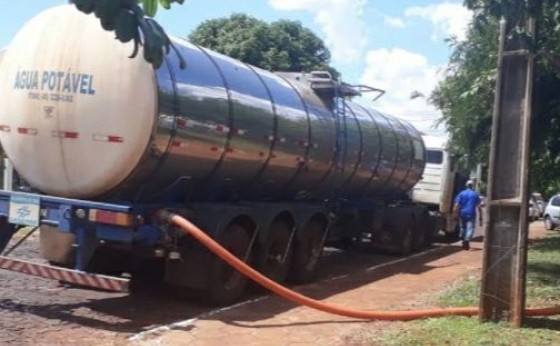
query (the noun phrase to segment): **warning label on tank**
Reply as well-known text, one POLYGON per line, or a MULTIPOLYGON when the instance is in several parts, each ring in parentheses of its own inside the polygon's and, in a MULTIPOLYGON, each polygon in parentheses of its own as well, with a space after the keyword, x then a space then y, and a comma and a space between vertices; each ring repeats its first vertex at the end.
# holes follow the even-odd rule
POLYGON ((18 70, 15 76, 14 85, 15 90, 27 91, 30 99, 60 102, 74 102, 75 95, 95 95, 94 80, 94 76, 91 74, 77 73, 69 71, 50 71, 28 70, 18 70))

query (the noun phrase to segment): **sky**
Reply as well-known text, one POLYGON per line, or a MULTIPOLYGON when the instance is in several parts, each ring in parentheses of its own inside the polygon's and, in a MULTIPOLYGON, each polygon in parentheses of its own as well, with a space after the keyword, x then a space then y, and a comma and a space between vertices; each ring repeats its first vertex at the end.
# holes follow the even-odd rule
MULTIPOLYGON (((453 36, 460 40, 464 39, 472 14, 462 6, 462 0, 400 0, 396 1, 378 0, 186 0, 182 6, 174 5, 170 11, 160 9, 156 18, 171 35, 185 37, 204 20, 228 16, 233 13, 245 13, 262 20, 270 22, 281 19, 298 20, 324 40, 331 52, 333 66, 342 73, 344 81, 353 84, 363 84, 386 90, 385 96, 372 103, 371 98, 363 97, 359 102, 411 122, 416 127, 425 133, 445 137, 444 129, 432 127, 441 113, 426 101, 429 96, 443 76, 451 50, 445 40, 453 36), (411 99, 412 93, 425 96, 411 99)), ((67 2, 63 0, 0 0, 0 48, 8 46, 12 38, 27 21, 43 10, 67 2)))

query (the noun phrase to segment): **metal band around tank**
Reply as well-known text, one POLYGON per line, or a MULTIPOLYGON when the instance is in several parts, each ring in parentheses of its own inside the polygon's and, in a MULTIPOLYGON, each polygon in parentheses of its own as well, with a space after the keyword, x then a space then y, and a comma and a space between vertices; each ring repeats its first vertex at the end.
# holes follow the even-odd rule
MULTIPOLYGON (((310 114, 309 109, 305 100, 297 88, 293 84, 289 79, 279 75, 279 77, 287 83, 298 97, 302 104, 302 108, 305 112, 307 121, 308 129, 308 142, 311 143, 312 139, 313 130, 311 125, 310 114)), ((288 189, 297 179, 303 168, 301 165, 296 171, 291 179, 289 179, 281 189, 288 189)), ((306 148, 305 155, 306 159, 308 158, 310 153, 311 145, 306 148)))
MULTIPOLYGON (((352 115, 355 122, 356 122, 359 134, 359 143, 360 143, 358 151, 359 152, 358 157, 353 170, 345 181, 343 181, 341 185, 341 189, 344 189, 345 186, 350 184, 351 181, 355 176, 357 172, 362 161, 363 153, 362 155, 364 144, 364 138, 362 130, 361 124, 354 111, 351 106, 344 101, 344 107, 346 107, 352 115)), ((348 153, 348 145, 346 145, 345 155, 348 153)))
POLYGON ((379 190, 384 193, 384 192, 388 191, 388 187, 386 185, 391 179, 393 176, 398 166, 400 155, 400 150, 399 139, 397 134, 391 122, 383 113, 379 112, 378 114, 383 118, 385 119, 395 139, 396 147, 396 156, 393 160, 393 166, 391 172, 385 180, 379 184, 383 187, 379 190))
MULTIPOLYGON (((195 44, 191 44, 200 50, 208 59, 216 69, 218 73, 221 77, 228 99, 228 125, 232 130, 234 127, 234 121, 235 123, 233 112, 233 103, 231 94, 231 90, 222 70, 212 57, 207 53, 205 48, 195 44)), ((206 184, 211 184, 212 180, 217 173, 224 160, 227 153, 226 149, 230 146, 233 135, 233 131, 230 131, 227 136, 225 145, 221 152, 221 156, 212 169, 206 180, 206 184)))
MULTIPOLYGON (((408 178, 413 167, 414 158, 414 154, 412 151, 411 153, 407 171, 403 179, 397 184, 397 188, 399 189, 406 183, 407 179, 408 178)), ((407 134, 409 135, 408 137, 409 143, 410 141, 411 150, 414 150, 414 146, 412 137, 406 126, 404 126, 404 125, 400 119, 395 118, 402 127, 407 134)))
POLYGON ((270 144, 269 148, 269 152, 265 161, 263 165, 254 178, 248 183, 245 185, 250 186, 253 182, 258 181, 268 167, 271 160, 274 149, 278 141, 278 135, 277 137, 278 129, 278 119, 277 108, 271 91, 260 74, 255 71, 254 67, 246 63, 245 64, 255 75, 261 82, 269 97, 272 109, 273 121, 273 126, 274 140, 270 144))
POLYGON ((366 108, 358 104, 355 104, 356 106, 361 108, 371 119, 371 124, 374 125, 378 135, 378 146, 377 155, 378 159, 374 169, 371 171, 371 175, 367 182, 365 183, 359 191, 364 191, 369 187, 373 180, 375 180, 378 174, 378 170, 381 163, 381 159, 383 150, 383 143, 382 136, 379 124, 375 120, 373 116, 370 111, 366 108))

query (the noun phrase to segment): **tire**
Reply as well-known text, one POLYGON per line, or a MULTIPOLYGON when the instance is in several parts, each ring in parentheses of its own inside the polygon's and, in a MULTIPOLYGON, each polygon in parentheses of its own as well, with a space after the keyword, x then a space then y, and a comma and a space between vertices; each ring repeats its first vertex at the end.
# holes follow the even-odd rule
POLYGON ((16 231, 16 227, 8 222, 8 218, 6 217, 0 217, 0 254, 3 254, 4 251, 8 245, 13 235, 16 231))
POLYGON ((266 243, 260 252, 257 260, 259 271, 272 280, 278 282, 282 282, 286 280, 290 267, 290 263, 292 252, 291 240, 292 236, 292 228, 284 222, 280 221, 275 221, 270 227, 266 243))
POLYGON ((430 226, 429 213, 419 212, 416 215, 414 225, 415 229, 413 241, 413 250, 417 251, 429 245, 430 241, 429 239, 430 235, 430 226))
POLYGON ((549 231, 551 231, 555 229, 555 227, 550 218, 551 217, 547 215, 546 217, 545 215, 544 221, 545 229, 549 231))
POLYGON ((405 256, 412 253, 414 243, 413 214, 411 209, 405 208, 388 208, 385 213, 383 221, 383 232, 387 234, 390 238, 390 244, 391 248, 389 251, 394 254, 405 256))
POLYGON ((424 246, 427 247, 431 247, 433 244, 437 236, 438 232, 434 232, 435 228, 436 228, 434 219, 429 215, 428 214, 428 219, 427 223, 428 227, 428 232, 425 236, 425 241, 424 246))
POLYGON ((294 247, 290 277, 291 281, 299 283, 307 283, 315 280, 317 272, 318 262, 321 256, 323 249, 323 241, 325 229, 321 222, 312 219, 305 227, 299 240, 295 242, 294 247))
MULTIPOLYGON (((228 305, 238 300, 242 295, 247 284, 247 278, 218 257, 213 254, 209 266, 209 275, 207 289, 207 298, 212 304, 219 305, 228 305)), ((249 232, 239 224, 233 224, 227 227, 220 242, 221 245, 237 257, 243 260, 251 243, 251 238, 249 232)))
POLYGON ((398 255, 406 256, 411 254, 413 250, 414 240, 414 233, 412 225, 411 218, 407 220, 399 231, 399 239, 396 251, 398 255))

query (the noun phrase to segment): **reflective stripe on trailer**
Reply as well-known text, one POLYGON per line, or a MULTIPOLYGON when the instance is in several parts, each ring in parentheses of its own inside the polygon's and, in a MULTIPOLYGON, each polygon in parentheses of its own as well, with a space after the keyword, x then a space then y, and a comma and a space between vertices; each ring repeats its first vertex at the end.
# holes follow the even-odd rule
POLYGON ((18 129, 17 129, 19 134, 29 135, 33 135, 34 136, 38 134, 38 130, 34 128, 18 127, 18 129))
POLYGON ((194 125, 186 119, 182 118, 176 118, 176 124, 178 128, 192 128, 194 125))
POLYGON ((96 141, 100 141, 116 143, 123 143, 124 140, 123 137, 118 136, 114 135, 109 135, 95 134, 91 137, 96 141))
POLYGON ((97 288, 110 291, 123 292, 128 292, 129 279, 120 278, 102 275, 85 273, 80 271, 63 268, 21 260, 17 260, 6 257, 0 256, 0 269, 3 269, 35 276, 62 281, 79 285, 97 288))
POLYGON ((172 143, 172 147, 188 147, 189 145, 188 143, 177 140, 173 140, 172 143))
POLYGON ((0 131, 5 132, 11 132, 11 127, 7 125, 0 125, 0 131))
POLYGON ((231 130, 227 127, 223 125, 215 125, 214 130, 215 128, 215 131, 222 133, 229 133, 230 131, 231 130))
POLYGON ((78 132, 68 131, 52 131, 51 133, 52 137, 56 138, 60 138, 77 139, 78 137, 78 132))

